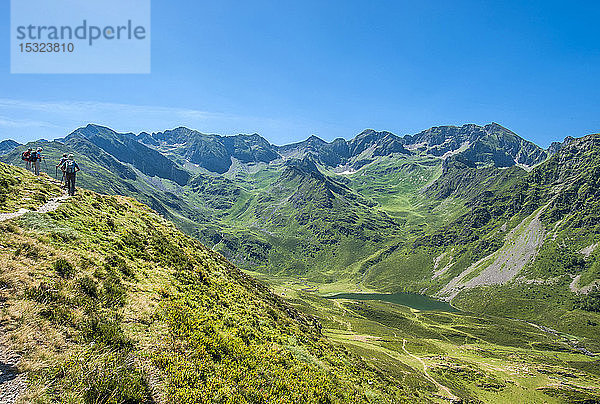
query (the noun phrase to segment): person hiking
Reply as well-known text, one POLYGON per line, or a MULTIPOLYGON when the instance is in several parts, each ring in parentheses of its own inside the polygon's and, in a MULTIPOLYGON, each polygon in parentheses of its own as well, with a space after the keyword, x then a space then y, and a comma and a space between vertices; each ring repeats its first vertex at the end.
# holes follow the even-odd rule
POLYGON ((36 151, 32 151, 30 158, 33 168, 35 175, 39 175, 40 165, 43 158, 41 153, 43 148, 39 147, 38 147, 36 151))
POLYGON ((78 164, 74 160, 72 154, 69 154, 66 160, 62 163, 61 169, 65 174, 66 184, 69 197, 75 195, 75 188, 76 172, 80 171, 78 164))
POLYGON ((22 154, 22 160, 25 161, 26 168, 29 170, 31 170, 31 158, 32 148, 28 148, 28 150, 24 151, 22 154))
POLYGON ((61 168, 61 172, 62 172, 61 187, 66 188, 67 184, 66 185, 65 174, 67 174, 63 171, 62 170, 62 166, 64 163, 64 162, 68 160, 68 156, 67 153, 64 153, 61 158, 59 162, 56 166, 56 170, 57 169, 61 168))

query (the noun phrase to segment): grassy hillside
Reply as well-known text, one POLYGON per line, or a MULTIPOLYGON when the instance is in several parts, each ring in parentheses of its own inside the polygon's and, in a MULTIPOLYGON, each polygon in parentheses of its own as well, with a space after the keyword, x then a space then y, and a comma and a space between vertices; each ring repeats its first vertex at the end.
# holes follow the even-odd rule
POLYGON ((447 402, 454 396, 465 402, 488 403, 572 403, 597 402, 600 398, 600 363, 597 358, 585 355, 576 349, 569 335, 555 335, 527 322, 493 316, 479 315, 469 312, 444 312, 419 310, 380 301, 356 301, 341 299, 322 299, 313 292, 324 292, 324 285, 308 283, 312 292, 300 291, 299 286, 307 286, 298 278, 265 277, 274 287, 277 292, 283 294, 297 307, 318 317, 323 325, 323 332, 332 340, 346 347, 389 374, 403 377, 404 384, 416 383, 410 371, 421 371, 421 380, 433 383, 438 391, 432 397, 438 402, 447 402))
MULTIPOLYGON (((0 223, 0 281, 2 348, 22 354, 19 370, 28 374, 27 390, 20 402, 144 403, 148 402, 197 403, 358 403, 447 402, 452 396, 471 402, 543 401, 556 403, 598 399, 594 388, 599 382, 596 362, 578 351, 566 335, 555 336, 526 323, 465 313, 422 312, 379 302, 333 301, 319 298, 277 278, 272 278, 278 295, 190 237, 177 230, 175 226, 135 200, 82 190, 52 213, 31 213, 0 223)), ((36 207, 20 196, 24 189, 39 194, 39 203, 60 192, 46 177, 34 177, 28 171, 0 163, 0 189, 6 197, 0 205, 2 212, 36 207)), ((290 282, 303 285, 296 276, 290 282)))
MULTIPOLYGON (((576 335, 590 346, 597 346, 598 268, 598 136, 569 140, 547 161, 540 163, 549 153, 496 124, 487 126, 437 127, 414 136, 397 137, 387 132, 365 131, 351 141, 339 139, 329 144, 315 137, 297 144, 273 148, 258 136, 221 137, 194 132, 187 147, 184 141, 189 133, 185 128, 141 137, 151 148, 138 143, 131 153, 151 156, 160 151, 176 175, 171 179, 161 177, 159 167, 143 167, 138 159, 113 156, 127 153, 135 135, 83 130, 61 142, 43 143, 47 156, 57 160, 60 153, 74 151, 82 166, 79 184, 99 192, 132 196, 174 222, 179 228, 210 246, 244 269, 282 276, 293 275, 326 285, 328 291, 376 290, 389 292, 408 291, 434 295, 481 312, 528 319, 576 335), (211 158, 228 160, 222 170, 210 171, 199 164, 208 146, 211 158), (527 171, 515 165, 539 164, 527 171), (180 180, 183 169, 189 176, 184 185, 180 180)), ((18 162, 21 146, 2 157, 5 161, 18 162)))
POLYGON ((168 179, 148 176, 134 166, 119 160, 82 136, 77 135, 64 142, 55 141, 51 142, 34 142, 18 147, 11 152, 3 156, 0 160, 7 163, 23 167, 26 165, 20 160, 20 153, 28 147, 43 147, 43 155, 46 159, 41 164, 41 171, 54 178, 61 179, 61 173, 55 167, 64 153, 69 153, 73 154, 81 169, 77 176, 77 185, 106 194, 121 195, 133 197, 155 210, 164 216, 177 223, 178 227, 189 233, 193 233, 196 228, 196 222, 206 222, 206 210, 193 205, 193 201, 184 200, 177 195, 181 187, 176 183, 168 179))
MULTIPOLYGON (((260 283, 245 275, 223 258, 187 236, 143 205, 129 198, 101 195, 81 189, 77 195, 53 212, 45 214, 30 212, 20 218, 0 223, 0 255, 2 294, 2 330, 8 347, 23 354, 20 369, 29 373, 29 385, 25 402, 145 402, 151 397, 165 397, 171 402, 239 403, 244 402, 391 402, 424 400, 433 387, 427 384, 405 385, 398 379, 383 373, 344 349, 330 344, 315 319, 293 308, 260 283)), ((7 196, 0 209, 17 209, 30 205, 4 186, 16 173, 23 188, 56 189, 23 170, 1 164, 2 193, 7 196)))
POLYGON ((50 199, 61 194, 60 188, 48 181, 48 177, 36 177, 31 175, 28 171, 4 164, 0 164, 0 213, 14 212, 20 209, 33 209, 45 203, 50 199))
POLYGON ((476 169, 458 161, 448 160, 441 177, 425 191, 432 200, 444 205, 453 200, 465 206, 461 213, 439 228, 416 232, 409 243, 402 243, 375 256, 364 279, 367 287, 382 290, 409 290, 434 294, 447 299, 462 308, 497 315, 527 319, 575 336, 582 344, 595 351, 600 350, 600 321, 597 292, 600 232, 599 210, 600 188, 598 183, 600 164, 600 135, 592 135, 570 142, 551 158, 527 173, 517 168, 502 170, 491 168, 476 169))
MULTIPOLYGON (((525 172, 515 167, 502 171, 490 166, 477 170, 464 170, 445 162, 460 161, 468 167, 486 166, 502 159, 502 165, 532 164, 544 158, 546 152, 495 123, 487 126, 437 127, 413 136, 399 137, 384 131, 365 130, 351 140, 337 139, 330 144, 314 136, 301 143, 277 147, 257 135, 222 136, 205 134, 184 128, 149 134, 123 134, 95 125, 80 128, 60 142, 45 143, 45 152, 53 162, 63 152, 74 152, 83 167, 78 179, 81 185, 98 192, 134 197, 176 223, 179 228, 222 253, 242 268, 270 273, 301 274, 322 282, 366 282, 378 287, 420 290, 427 285, 421 276, 405 281, 393 281, 404 266, 385 258, 408 253, 402 249, 410 239, 438 231, 440 227, 468 211, 467 196, 486 187, 510 184, 510 178, 525 172), (453 171, 454 180, 433 182, 443 172, 453 171), (310 160, 314 168, 302 163, 310 160), (426 193, 421 190, 433 183, 426 193), (476 191, 466 184, 476 184, 476 191), (453 156, 444 162, 441 157, 453 156)), ((418 273, 426 255, 415 254, 416 262, 406 265, 418 273)), ((18 165, 21 146, 2 158, 18 165)))

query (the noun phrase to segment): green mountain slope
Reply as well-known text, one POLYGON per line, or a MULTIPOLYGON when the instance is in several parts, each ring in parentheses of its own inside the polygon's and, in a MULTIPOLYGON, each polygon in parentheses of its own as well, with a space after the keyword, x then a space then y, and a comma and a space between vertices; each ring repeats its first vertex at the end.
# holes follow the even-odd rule
MULTIPOLYGON (((8 347, 23 354, 19 370, 29 372, 26 402, 146 402, 151 397, 168 397, 171 402, 378 402, 420 401, 423 393, 432 388, 428 383, 403 384, 341 348, 333 346, 322 336, 318 322, 290 306, 260 283, 245 275, 223 258, 177 230, 173 225, 132 199, 102 195, 82 190, 75 196, 50 213, 28 213, 20 218, 1 222, 0 253, 3 310, 1 327, 8 347)), ((0 164, 3 184, 18 177, 17 187, 51 191, 55 186, 22 170, 0 164)), ((25 207, 2 185, 3 195, 8 195, 1 207, 25 207)))
MULTIPOLYGON (((183 230, 215 248, 245 268, 264 271, 301 274, 328 282, 363 278, 374 260, 381 262, 381 252, 396 250, 399 242, 416 234, 430 232, 467 209, 462 199, 447 187, 467 191, 459 182, 447 183, 445 190, 439 182, 422 194, 422 188, 432 182, 455 162, 460 161, 470 167, 483 167, 484 172, 473 171, 480 177, 498 165, 535 164, 546 156, 546 152, 497 124, 483 126, 437 127, 413 136, 399 137, 389 132, 365 130, 351 140, 337 139, 330 143, 313 136, 302 143, 275 147, 257 135, 222 136, 205 134, 185 128, 153 133, 121 134, 97 125, 80 128, 61 141, 44 144, 49 160, 57 160, 61 152, 74 152, 83 169, 79 181, 82 186, 100 192, 134 197, 175 222, 183 230), (295 162, 307 160, 317 163, 310 173, 293 169, 295 162), (439 207, 437 201, 442 197, 445 202, 439 207)), ((18 164, 22 145, 3 157, 3 161, 18 164)), ((457 180, 469 181, 455 169, 457 180)), ((500 183, 505 179, 501 174, 496 182, 500 183)), ((516 175, 522 171, 510 169, 516 175)))
MULTIPOLYGON (((270 274, 301 276, 328 285, 326 290, 371 289, 383 291, 413 291, 465 302, 463 307, 487 300, 466 297, 514 286, 519 297, 526 288, 545 288, 557 300, 553 320, 577 307, 595 307, 594 286, 598 278, 596 265, 595 210, 595 142, 569 138, 546 151, 497 124, 435 127, 415 135, 399 136, 367 129, 351 140, 337 139, 329 143, 314 136, 299 143, 276 147, 257 135, 218 136, 182 128, 149 134, 119 134, 109 129, 93 125, 78 130, 61 141, 43 143, 46 153, 54 160, 63 152, 74 152, 81 163, 80 185, 99 192, 132 196, 174 222, 179 228, 220 252, 245 269, 270 274)), ((519 305, 503 314, 522 317, 540 308, 535 298, 532 304, 519 305)), ((1 160, 18 164, 22 145, 3 156, 1 160)), ((589 311, 578 310, 572 321, 582 318, 593 320, 589 311)), ((508 297, 493 298, 501 307, 508 297)), ((592 327, 582 333, 591 336, 592 327)))
POLYGON ((502 170, 492 168, 478 169, 457 161, 448 160, 441 177, 426 190, 426 194, 441 204, 458 199, 463 205, 462 213, 436 230, 417 232, 409 243, 404 243, 371 266, 364 282, 375 289, 420 291, 446 299, 463 308, 492 314, 526 319, 582 337, 587 346, 596 351, 600 348, 598 337, 600 319, 595 301, 597 295, 594 291, 600 277, 598 272, 600 232, 598 216, 600 155, 600 135, 591 135, 568 142, 551 158, 527 173, 517 168, 502 170))

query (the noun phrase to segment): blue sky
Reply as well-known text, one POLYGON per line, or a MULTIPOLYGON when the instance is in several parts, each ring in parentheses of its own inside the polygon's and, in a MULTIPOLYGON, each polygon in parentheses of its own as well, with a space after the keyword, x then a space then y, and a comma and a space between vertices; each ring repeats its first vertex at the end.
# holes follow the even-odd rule
POLYGON ((262 1, 152 1, 152 74, 142 75, 11 75, 9 55, 9 1, 0 2, 4 38, 0 46, 0 112, 0 138, 13 138, 19 141, 59 137, 88 122, 103 124, 120 131, 154 131, 184 125, 206 132, 228 134, 258 132, 277 145, 299 140, 314 134, 328 140, 338 137, 350 138, 365 128, 388 130, 401 135, 444 124, 487 123, 494 121, 543 146, 568 135, 579 136, 600 131, 600 42, 596 24, 600 19, 600 6, 598 2, 510 1, 304 1, 300 2, 262 1))

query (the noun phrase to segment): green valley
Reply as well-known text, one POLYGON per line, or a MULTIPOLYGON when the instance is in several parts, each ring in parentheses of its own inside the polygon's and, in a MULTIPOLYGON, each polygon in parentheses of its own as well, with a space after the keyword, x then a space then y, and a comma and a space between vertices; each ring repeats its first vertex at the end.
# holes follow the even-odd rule
MULTIPOLYGON (((0 154, 3 162, 19 166, 21 153, 26 147, 43 146, 50 178, 56 175, 52 164, 63 153, 73 153, 82 169, 77 183, 86 189, 51 213, 30 212, 2 223, 7 309, 5 314, 12 348, 24 353, 22 366, 30 375, 29 399, 47 403, 63 394, 83 394, 76 379, 93 370, 78 365, 65 374, 64 364, 86 356, 97 370, 102 366, 116 369, 96 389, 112 389, 124 373, 132 374, 121 395, 143 390, 146 398, 166 393, 175 402, 381 402, 595 402, 600 400, 600 287, 600 134, 568 139, 545 150, 496 123, 485 125, 441 126, 401 137, 385 131, 365 130, 350 140, 325 141, 314 136, 295 144, 276 146, 256 134, 228 136, 206 134, 183 127, 156 133, 121 133, 93 124, 50 142, 6 143, 0 154), (433 310, 376 300, 328 299, 338 293, 413 293, 449 302, 455 311, 433 310), (28 341, 23 328, 38 334, 41 341, 28 341), (40 269, 25 269, 41 261, 40 269)), ((37 178, 23 170, 2 164, 0 213, 34 208, 61 194, 48 177, 37 178)))

